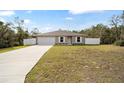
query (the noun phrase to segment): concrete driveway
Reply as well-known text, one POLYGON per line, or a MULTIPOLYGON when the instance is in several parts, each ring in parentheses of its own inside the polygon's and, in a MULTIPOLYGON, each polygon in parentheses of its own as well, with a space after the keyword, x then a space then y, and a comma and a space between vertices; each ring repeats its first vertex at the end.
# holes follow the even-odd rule
POLYGON ((24 48, 16 50, 10 51, 11 52, 1 53, 0 56, 0 82, 3 83, 1 82, 6 83, 23 83, 26 75, 27 75, 27 74, 34 66, 47 50, 52 47, 52 45, 46 46, 34 45, 36 46, 31 46, 24 48))

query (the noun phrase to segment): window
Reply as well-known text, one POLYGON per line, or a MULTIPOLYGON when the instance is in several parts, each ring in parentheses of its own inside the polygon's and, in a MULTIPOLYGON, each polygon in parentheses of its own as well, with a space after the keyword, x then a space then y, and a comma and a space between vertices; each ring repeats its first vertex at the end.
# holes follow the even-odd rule
POLYGON ((77 42, 81 42, 80 37, 77 37, 77 42))
POLYGON ((60 37, 60 42, 64 42, 64 37, 60 37))

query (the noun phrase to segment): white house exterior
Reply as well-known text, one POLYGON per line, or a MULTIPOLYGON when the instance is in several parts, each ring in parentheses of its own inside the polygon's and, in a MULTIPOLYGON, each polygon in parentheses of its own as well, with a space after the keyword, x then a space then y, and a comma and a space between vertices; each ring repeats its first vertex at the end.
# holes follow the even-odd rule
MULTIPOLYGON (((60 31, 55 31, 46 33, 40 34, 33 36, 37 39, 36 40, 32 41, 33 43, 31 44, 34 44, 34 41, 35 41, 35 44, 42 45, 48 45, 61 44, 68 45, 83 44, 100 44, 100 38, 86 38, 86 35, 72 32, 68 31, 58 30, 60 31)), ((28 41, 23 43, 26 45, 27 42, 27 44, 31 43, 31 41, 30 40, 26 40, 28 41)))

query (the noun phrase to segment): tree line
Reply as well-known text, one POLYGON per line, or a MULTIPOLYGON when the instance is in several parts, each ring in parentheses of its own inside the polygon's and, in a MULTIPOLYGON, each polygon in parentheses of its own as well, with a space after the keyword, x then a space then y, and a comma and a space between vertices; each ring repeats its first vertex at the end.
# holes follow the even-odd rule
POLYGON ((110 20, 110 25, 98 24, 95 26, 89 27, 91 28, 84 29, 80 31, 72 31, 75 32, 85 34, 88 36, 86 37, 98 38, 99 36, 101 40, 101 44, 112 44, 116 42, 120 42, 121 41, 124 45, 124 10, 123 13, 120 15, 113 15, 111 19, 110 20))
POLYGON ((16 46, 21 45, 23 45, 23 39, 30 38, 35 34, 38 34, 39 32, 37 28, 35 28, 29 33, 28 29, 25 28, 24 24, 24 20, 22 20, 18 17, 15 17, 14 23, 8 22, 10 23, 7 23, 0 21, 0 48, 4 48, 16 46))

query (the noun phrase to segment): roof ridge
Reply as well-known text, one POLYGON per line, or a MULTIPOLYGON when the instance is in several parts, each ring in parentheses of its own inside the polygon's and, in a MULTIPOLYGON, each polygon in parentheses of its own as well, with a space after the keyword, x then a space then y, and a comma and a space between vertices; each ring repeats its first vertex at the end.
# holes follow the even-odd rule
MULTIPOLYGON (((46 32, 47 33, 59 32, 69 32, 74 33, 76 32, 74 32, 67 30, 58 30, 54 31, 46 32)), ((78 34, 79 34, 79 33, 75 33, 78 34)))
POLYGON ((44 33, 37 35, 38 36, 86 36, 84 34, 76 33, 71 31, 65 30, 59 30, 55 31, 44 33))

